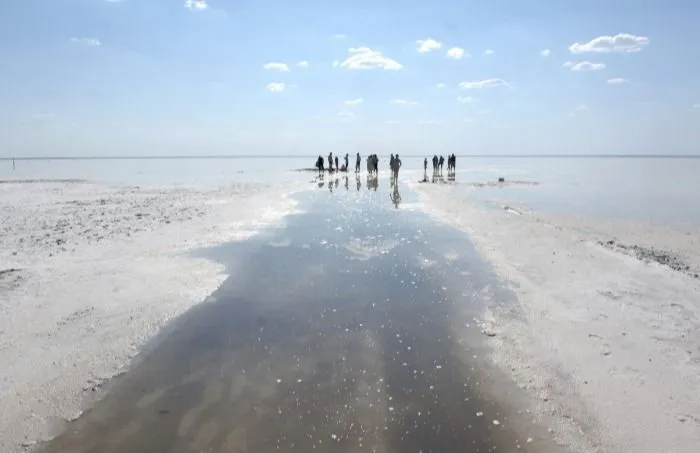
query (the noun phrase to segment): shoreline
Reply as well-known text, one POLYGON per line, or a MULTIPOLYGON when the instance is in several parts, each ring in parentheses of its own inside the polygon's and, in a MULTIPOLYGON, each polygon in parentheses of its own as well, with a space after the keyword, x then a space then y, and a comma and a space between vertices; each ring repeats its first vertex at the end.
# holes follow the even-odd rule
POLYGON ((297 189, 291 185, 234 184, 217 188, 119 186, 75 181, 0 184, 0 215, 9 221, 0 226, 0 407, 0 450, 6 453, 30 451, 54 436, 104 394, 104 384, 127 369, 142 348, 176 317, 205 300, 228 275, 222 264, 188 255, 188 251, 247 238, 279 222, 296 208, 296 202, 288 196, 297 189))
POLYGON ((700 267, 700 241, 689 231, 675 231, 634 221, 587 219, 523 209, 495 209, 429 185, 411 184, 420 193, 424 211, 468 234, 479 252, 518 296, 519 306, 515 313, 494 308, 490 313, 492 361, 531 396, 539 420, 553 420, 553 436, 573 451, 598 452, 625 452, 692 451, 700 442, 700 398, 696 391, 700 382, 700 280, 693 276, 700 267), (645 250, 657 250, 681 260, 692 272, 679 272, 633 247, 645 250))

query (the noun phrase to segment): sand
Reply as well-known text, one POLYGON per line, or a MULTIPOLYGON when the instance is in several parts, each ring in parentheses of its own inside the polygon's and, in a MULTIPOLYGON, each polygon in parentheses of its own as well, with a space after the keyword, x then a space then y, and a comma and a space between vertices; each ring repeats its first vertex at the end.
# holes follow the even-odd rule
POLYGON ((194 249, 249 237, 263 228, 282 221, 284 215, 294 210, 296 204, 289 196, 292 186, 232 185, 216 189, 177 187, 114 187, 79 181, 25 181, 0 184, 0 408, 0 452, 11 453, 33 449, 37 443, 54 436, 103 393, 102 388, 108 379, 127 369, 132 359, 168 322, 207 297, 227 276, 223 265, 187 254, 194 249))
POLYGON ((555 439, 575 452, 696 452, 700 441, 700 280, 694 276, 700 268, 700 236, 696 230, 673 230, 634 221, 594 220, 537 212, 518 207, 491 209, 454 194, 454 187, 423 184, 413 184, 420 193, 424 210, 469 234, 480 254, 490 262, 499 276, 511 285, 519 300, 519 309, 505 312, 494 307, 488 315, 488 336, 493 348, 492 360, 531 396, 538 418, 549 425, 555 439), (683 266, 679 270, 658 258, 665 253, 683 266))

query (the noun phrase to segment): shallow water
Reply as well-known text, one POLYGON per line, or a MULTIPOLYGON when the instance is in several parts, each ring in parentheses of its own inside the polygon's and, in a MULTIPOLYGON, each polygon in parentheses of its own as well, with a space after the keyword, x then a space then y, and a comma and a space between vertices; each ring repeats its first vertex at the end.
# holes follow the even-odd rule
MULTIPOLYGON (((700 189, 700 158, 562 157, 558 158, 538 157, 459 157, 457 163, 458 190, 453 194, 487 202, 495 201, 507 204, 523 204, 532 208, 585 216, 629 218, 673 225, 700 225, 700 203, 696 202, 700 189), (538 186, 514 186, 507 188, 483 188, 476 190, 462 183, 496 181, 499 177, 540 182, 538 186)), ((308 181, 310 174, 293 170, 313 167, 313 157, 241 158, 218 158, 119 160, 45 160, 17 161, 15 171, 10 160, 0 160, 0 179, 73 178, 112 183, 154 185, 184 184, 219 185, 234 182, 276 183, 308 181)), ((423 158, 403 157, 402 177, 406 180, 421 179, 423 172, 423 158)), ((380 170, 386 171, 387 157, 380 154, 380 170)))
POLYGON ((487 352, 477 320, 487 306, 514 307, 514 296, 501 286, 462 233, 439 225, 410 207, 418 200, 407 188, 397 193, 379 180, 332 178, 299 195, 302 213, 289 217, 286 225, 249 241, 201 252, 228 265, 232 276, 205 302, 179 320, 97 406, 46 447, 43 452, 312 452, 427 452, 555 451, 541 428, 515 411, 521 403, 517 391, 504 384, 483 358, 487 352))

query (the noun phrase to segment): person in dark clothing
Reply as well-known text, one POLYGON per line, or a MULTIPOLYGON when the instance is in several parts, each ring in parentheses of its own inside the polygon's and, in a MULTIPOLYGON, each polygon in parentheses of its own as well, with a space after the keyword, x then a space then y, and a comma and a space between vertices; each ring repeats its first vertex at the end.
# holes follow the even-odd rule
POLYGON ((335 170, 337 173, 340 169, 338 163, 338 156, 335 156, 335 170))
POLYGON ((333 155, 331 151, 328 156, 329 170, 329 172, 333 172, 333 155))
POLYGON ((356 161, 355 172, 358 173, 360 172, 361 157, 359 152, 358 152, 356 157, 356 161))
POLYGON ((346 153, 345 158, 345 170, 346 172, 349 171, 349 155, 350 154, 346 153))

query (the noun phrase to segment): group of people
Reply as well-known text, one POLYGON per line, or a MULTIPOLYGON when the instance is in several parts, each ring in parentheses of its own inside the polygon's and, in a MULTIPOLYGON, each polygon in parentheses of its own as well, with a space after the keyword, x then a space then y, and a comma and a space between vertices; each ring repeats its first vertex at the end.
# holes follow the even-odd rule
MULTIPOLYGON (((379 160, 377 154, 371 154, 366 158, 367 171, 369 175, 378 175, 378 164, 379 160)), ((360 160, 361 158, 358 152, 357 157, 356 173, 359 173, 360 160)))
MULTIPOLYGON (((344 165, 340 167, 338 155, 334 157, 332 152, 330 152, 327 159, 329 172, 349 172, 349 154, 346 153, 344 157, 344 165)), ((390 167, 392 175, 392 182, 397 181, 402 162, 398 154, 391 154, 390 159, 390 167)), ((376 176, 378 173, 378 165, 379 159, 377 154, 371 154, 366 157, 367 173, 371 176, 376 176)), ((434 155, 432 158, 433 174, 442 174, 445 158, 441 156, 434 155)), ((454 175, 456 171, 456 157, 454 153, 447 156, 447 163, 448 175, 454 175)), ((316 161, 316 167, 321 175, 325 172, 325 159, 319 155, 316 161)), ((355 173, 360 173, 361 165, 361 157, 358 151, 356 158, 355 173)), ((424 170, 427 176, 428 160, 427 156, 424 160, 424 170)))
MULTIPOLYGON (((337 154, 334 158, 332 151, 328 156, 328 172, 341 171, 347 171, 349 163, 349 154, 346 153, 344 160, 344 165, 340 168, 339 161, 337 154)), ((316 162, 316 168, 318 169, 319 173, 323 173, 325 170, 325 165, 323 157, 319 155, 316 162)), ((359 165, 359 152, 358 154, 358 167, 359 165)))
MULTIPOLYGON (((445 160, 443 156, 434 155, 432 159, 433 171, 434 174, 442 174, 443 167, 445 160)), ((455 173, 456 169, 456 157, 454 153, 450 155, 449 154, 447 159, 448 167, 448 175, 455 173)), ((424 170, 427 174, 428 161, 427 157, 424 160, 424 170)))

